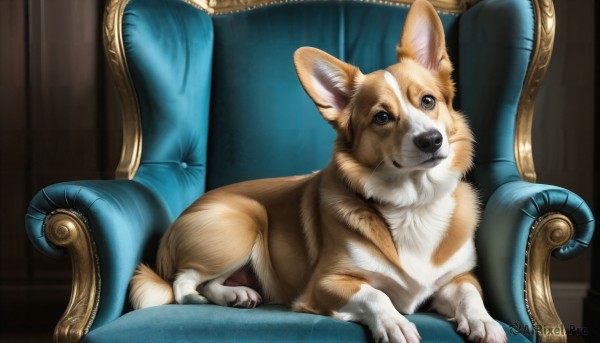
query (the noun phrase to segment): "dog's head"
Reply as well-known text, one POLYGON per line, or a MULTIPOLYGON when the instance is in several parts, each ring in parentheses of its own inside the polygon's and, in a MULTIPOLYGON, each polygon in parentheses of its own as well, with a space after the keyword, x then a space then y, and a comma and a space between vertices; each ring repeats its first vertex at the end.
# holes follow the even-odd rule
POLYGON ((461 176, 470 168, 472 155, 472 135, 460 113, 453 110, 454 85, 451 78, 452 66, 445 48, 445 37, 441 22, 433 6, 424 0, 416 0, 409 11, 397 50, 398 63, 387 68, 365 75, 357 68, 314 48, 301 48, 295 53, 294 60, 298 76, 305 90, 315 103, 322 115, 337 130, 336 157, 347 161, 337 163, 356 164, 351 167, 364 176, 358 182, 364 186, 365 178, 376 171, 381 175, 413 175, 439 168, 455 171, 461 176))

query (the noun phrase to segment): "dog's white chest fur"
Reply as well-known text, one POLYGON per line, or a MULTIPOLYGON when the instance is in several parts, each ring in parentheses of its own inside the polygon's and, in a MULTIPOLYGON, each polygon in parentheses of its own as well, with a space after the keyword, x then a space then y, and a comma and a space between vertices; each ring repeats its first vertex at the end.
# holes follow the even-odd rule
POLYGON ((416 207, 411 206, 399 208, 392 206, 380 206, 379 210, 387 221, 399 255, 400 265, 410 279, 406 284, 406 292, 399 292, 395 296, 391 295, 392 302, 402 311, 413 312, 420 303, 434 292, 437 282, 446 272, 446 268, 434 266, 431 262, 432 256, 444 237, 450 223, 455 206, 455 201, 450 193, 438 200, 427 204, 416 207))
MULTIPOLYGON (((390 204, 376 206, 388 224, 398 252, 400 264, 404 273, 398 273, 389 263, 369 254, 366 249, 358 244, 351 244, 350 250, 353 261, 366 272, 374 286, 387 294, 397 309, 403 313, 411 313, 440 287, 456 276, 473 268, 475 264, 475 252, 472 240, 468 240, 455 254, 442 264, 436 266, 432 262, 432 257, 443 240, 453 238, 446 236, 456 205, 453 193, 459 181, 458 177, 446 174, 446 180, 429 177, 427 182, 437 183, 435 191, 408 195, 413 197, 413 204, 404 206, 390 204)), ((420 187, 413 185, 409 188, 404 184, 403 189, 410 189, 417 191, 420 187)))
POLYGON ((401 263, 405 271, 417 279, 427 279, 431 270, 425 267, 424 262, 429 260, 443 238, 449 226, 455 206, 455 201, 450 193, 434 202, 416 207, 409 207, 398 208, 394 206, 379 206, 379 210, 386 220, 397 248, 401 263))

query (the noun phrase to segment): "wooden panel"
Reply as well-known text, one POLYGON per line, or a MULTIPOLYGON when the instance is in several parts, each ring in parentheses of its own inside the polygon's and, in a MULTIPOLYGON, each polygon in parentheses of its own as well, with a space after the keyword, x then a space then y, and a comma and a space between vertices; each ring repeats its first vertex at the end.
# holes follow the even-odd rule
POLYGON ((27 156, 26 128, 27 124, 26 114, 25 41, 25 7, 21 0, 0 1, 0 154, 0 210, 2 214, 0 224, 0 286, 13 282, 26 280, 28 255, 30 245, 26 237, 23 221, 27 200, 26 172, 27 156))
MULTIPOLYGON (((99 141, 97 124, 99 97, 98 92, 102 77, 98 77, 98 66, 100 21, 98 1, 62 0, 47 0, 43 1, 32 1, 30 6, 30 37, 31 133, 31 186, 35 191, 56 182, 85 179, 96 179, 100 178, 99 165, 99 141)), ((32 256, 32 269, 35 282, 60 282, 70 277, 70 265, 68 260, 53 260, 34 252, 32 256)))
MULTIPOLYGON (((583 327, 591 328, 590 335, 586 337, 587 342, 596 342, 600 341, 600 304, 600 273, 597 272, 600 268, 600 235, 598 232, 598 225, 596 225, 596 231, 593 239, 591 263, 591 270, 596 271, 591 273, 590 287, 584 300, 583 317, 583 327)), ((596 2, 594 9, 594 17, 596 20, 594 30, 595 53, 594 60, 594 78, 595 84, 594 95, 595 99, 600 99, 600 58, 600 22, 597 21, 600 16, 600 5, 596 2)), ((594 186, 594 195, 595 201, 594 212, 598 221, 600 210, 600 136, 596 133, 594 145, 594 177, 595 181, 594 186)), ((595 132, 600 132, 600 107, 596 101, 594 113, 595 115, 594 128, 595 132)))
POLYGON ((99 46, 97 38, 99 27, 96 1, 60 0, 32 2, 31 11, 31 33, 30 40, 31 61, 30 66, 32 95, 31 99, 32 109, 31 119, 32 137, 32 167, 35 171, 33 178, 40 187, 72 175, 79 176, 97 177, 97 141, 96 124, 98 100, 98 92, 97 59, 99 46))
MULTIPOLYGON (((0 295, 0 319, 0 342, 5 342, 2 338, 1 333, 5 332, 26 331, 43 331, 51 335, 56 324, 63 313, 68 303, 70 291, 70 285, 49 285, 31 286, 16 285, 5 287, 0 295)), ((49 340, 41 340, 36 342, 51 342, 50 338, 49 340)))
POLYGON ((24 216, 31 197, 43 187, 57 182, 86 179, 112 178, 119 158, 121 130, 117 96, 112 83, 108 78, 102 50, 101 25, 104 0, 1 0, 0 5, 0 160, 0 208, 2 212, 0 223, 0 319, 0 332, 19 330, 24 328, 44 330, 50 332, 62 313, 68 300, 71 280, 70 261, 66 258, 57 260, 43 255, 35 250, 27 238, 24 228, 24 216))

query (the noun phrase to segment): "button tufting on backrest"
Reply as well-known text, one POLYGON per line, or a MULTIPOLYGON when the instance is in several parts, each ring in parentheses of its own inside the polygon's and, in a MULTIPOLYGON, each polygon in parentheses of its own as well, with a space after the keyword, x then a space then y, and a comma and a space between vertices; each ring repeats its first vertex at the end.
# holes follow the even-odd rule
POLYGON ((135 180, 149 187, 165 201, 174 219, 205 191, 205 168, 207 152, 208 120, 213 48, 213 27, 211 17, 183 0, 129 0, 123 16, 123 42, 130 74, 139 103, 143 135, 143 146, 140 164, 135 180))

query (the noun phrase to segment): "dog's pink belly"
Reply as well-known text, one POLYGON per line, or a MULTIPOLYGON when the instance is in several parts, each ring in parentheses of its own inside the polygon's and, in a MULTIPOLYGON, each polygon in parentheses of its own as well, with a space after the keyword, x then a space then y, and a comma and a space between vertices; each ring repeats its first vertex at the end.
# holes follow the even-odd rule
POLYGON ((260 286, 259 282, 253 269, 249 264, 233 274, 225 281, 224 285, 229 286, 243 286, 251 288, 255 290, 259 290, 260 286))

